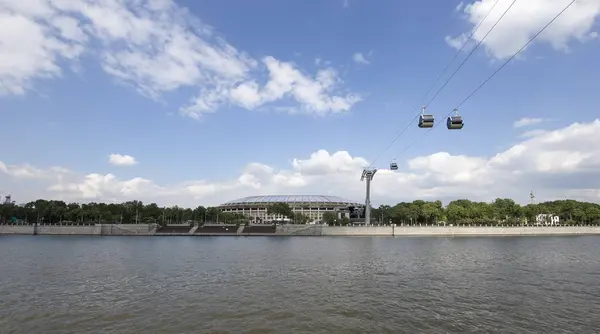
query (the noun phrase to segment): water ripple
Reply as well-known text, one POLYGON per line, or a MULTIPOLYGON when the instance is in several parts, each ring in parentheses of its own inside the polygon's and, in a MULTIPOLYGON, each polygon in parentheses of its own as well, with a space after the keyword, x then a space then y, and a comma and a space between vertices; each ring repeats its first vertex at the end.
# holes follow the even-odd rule
POLYGON ((421 333, 595 333, 600 327, 597 313, 600 309, 600 237, 474 238, 253 238, 35 237, 1 237, 0 244, 0 327, 3 333, 80 333, 85 332, 130 333, 421 333))

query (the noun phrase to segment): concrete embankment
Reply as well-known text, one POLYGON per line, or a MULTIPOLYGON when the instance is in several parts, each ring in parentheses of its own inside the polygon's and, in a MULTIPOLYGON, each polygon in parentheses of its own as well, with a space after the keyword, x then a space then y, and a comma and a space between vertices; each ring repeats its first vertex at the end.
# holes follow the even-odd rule
POLYGON ((156 228, 154 224, 97 224, 93 225, 8 225, 0 225, 0 235, 87 235, 153 235, 156 228))
POLYGON ((0 235, 33 235, 34 233, 34 226, 32 225, 0 225, 0 235))
POLYGON ((101 227, 93 225, 83 226, 49 226, 41 225, 37 227, 37 234, 40 235, 101 235, 101 227))
POLYGON ((435 235, 443 236, 549 236, 586 235, 600 235, 600 227, 582 226, 560 227, 400 227, 396 226, 393 232, 395 236, 437 236, 435 235))
POLYGON ((282 225, 277 227, 275 234, 276 235, 302 236, 318 236, 322 235, 322 226, 316 225, 282 225))
POLYGON ((98 224, 101 230, 100 235, 107 236, 131 236, 129 235, 145 236, 154 235, 157 228, 157 224, 98 224))
POLYGON ((347 227, 325 226, 311 226, 310 228, 298 229, 290 233, 291 235, 324 236, 447 236, 525 236, 580 235, 600 235, 600 227, 582 226, 560 227, 449 227, 427 226, 367 226, 347 227))
POLYGON ((202 228, 193 228, 185 229, 186 234, 179 231, 170 231, 171 233, 157 233, 157 226, 153 224, 97 224, 95 225, 0 225, 0 235, 87 235, 110 236, 171 236, 176 235, 199 236, 389 236, 419 236, 423 237, 440 236, 446 237, 473 236, 554 236, 581 235, 600 235, 600 226, 543 227, 449 227, 427 226, 349 226, 345 227, 335 226, 309 225, 288 225, 278 226, 274 232, 264 233, 257 228, 257 233, 252 233, 252 230, 245 231, 241 227, 235 231, 225 225, 217 226, 206 226, 202 228))

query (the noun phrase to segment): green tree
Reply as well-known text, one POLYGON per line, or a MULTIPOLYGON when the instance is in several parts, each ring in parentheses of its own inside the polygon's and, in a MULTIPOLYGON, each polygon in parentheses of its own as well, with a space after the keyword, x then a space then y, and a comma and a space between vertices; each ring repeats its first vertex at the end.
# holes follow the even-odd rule
POLYGON ((384 224, 388 224, 393 217, 393 209, 391 206, 387 205, 381 205, 380 207, 372 210, 372 217, 378 220, 382 223, 384 224))
POLYGON ((271 205, 267 208, 267 213, 270 215, 275 215, 282 216, 289 219, 293 219, 294 215, 293 211, 289 205, 288 203, 279 202, 271 205))
POLYGON ((311 218, 299 212, 295 212, 293 215, 293 220, 294 224, 305 224, 309 222, 311 218))
POLYGON ((324 223, 328 225, 333 225, 335 224, 337 219, 337 215, 335 213, 331 212, 325 212, 322 217, 323 224, 324 223))

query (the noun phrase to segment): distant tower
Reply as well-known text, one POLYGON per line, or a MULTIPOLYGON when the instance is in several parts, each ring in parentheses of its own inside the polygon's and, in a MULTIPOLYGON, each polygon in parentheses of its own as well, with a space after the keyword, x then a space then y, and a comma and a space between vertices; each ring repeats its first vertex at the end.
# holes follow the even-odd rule
POLYGON ((531 204, 535 204, 535 196, 533 192, 533 190, 531 190, 530 193, 531 204))
MULTIPOLYGON (((15 201, 13 201, 11 196, 10 195, 6 195, 6 197, 4 197, 4 202, 1 204, 15 204, 15 201)), ((1 196, 0 199, 2 198, 1 196)))

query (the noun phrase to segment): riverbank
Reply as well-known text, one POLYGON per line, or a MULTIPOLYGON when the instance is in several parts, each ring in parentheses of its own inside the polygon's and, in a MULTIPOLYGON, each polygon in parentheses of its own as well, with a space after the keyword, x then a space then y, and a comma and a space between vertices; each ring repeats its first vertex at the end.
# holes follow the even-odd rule
POLYGON ((95 235, 99 236, 118 235, 144 235, 149 236, 154 234, 156 230, 156 226, 152 224, 96 224, 94 225, 8 225, 0 225, 0 235, 95 235))
POLYGON ((175 228, 160 228, 153 224, 97 224, 95 225, 0 225, 0 235, 81 235, 114 236, 122 235, 137 236, 380 236, 384 237, 403 236, 421 236, 426 237, 435 236, 450 237, 473 236, 554 236, 583 235, 600 235, 600 226, 581 226, 533 227, 529 226, 509 227, 488 227, 480 226, 476 227, 420 226, 352 226, 292 225, 278 226, 274 228, 267 226, 252 226, 248 227, 231 225, 207 225, 201 228, 195 227, 190 228, 182 226, 175 228))

